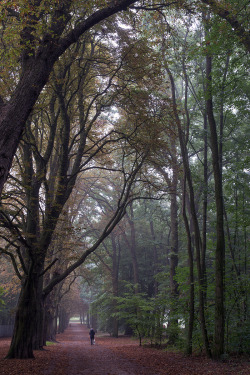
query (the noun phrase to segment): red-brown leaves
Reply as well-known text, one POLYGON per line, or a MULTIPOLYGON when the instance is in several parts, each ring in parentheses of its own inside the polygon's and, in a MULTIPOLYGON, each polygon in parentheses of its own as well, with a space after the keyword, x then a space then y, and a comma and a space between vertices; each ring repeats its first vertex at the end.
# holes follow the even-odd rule
POLYGON ((7 353, 10 342, 10 339, 0 339, 0 375, 74 375, 87 372, 95 375, 100 374, 104 375, 111 374, 118 375, 120 370, 121 372, 136 375, 236 375, 248 375, 250 372, 250 362, 245 358, 233 358, 224 363, 210 360, 203 356, 197 356, 187 357, 180 353, 168 352, 151 348, 138 347, 138 342, 125 336, 117 339, 97 333, 95 346, 90 345, 88 334, 88 329, 78 324, 72 324, 65 333, 57 336, 59 343, 49 346, 43 351, 35 351, 35 359, 31 360, 5 360, 4 357, 7 353))

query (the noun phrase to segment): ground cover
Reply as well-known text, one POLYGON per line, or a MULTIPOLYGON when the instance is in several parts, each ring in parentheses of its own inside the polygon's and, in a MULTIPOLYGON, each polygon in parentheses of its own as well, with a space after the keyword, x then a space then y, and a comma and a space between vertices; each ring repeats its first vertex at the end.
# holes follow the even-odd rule
POLYGON ((196 355, 197 356, 187 357, 180 353, 168 352, 151 348, 138 347, 138 342, 127 337, 122 337, 117 339, 98 333, 96 337, 96 345, 91 346, 89 340, 87 327, 74 323, 62 334, 58 336, 58 343, 47 346, 45 350, 35 352, 35 359, 25 360, 5 360, 4 357, 7 353, 10 342, 10 339, 0 339, 0 375, 82 375, 86 374, 99 375, 212 375, 250 375, 250 363, 249 358, 236 357, 230 358, 225 362, 219 362, 210 360, 205 357, 196 355))

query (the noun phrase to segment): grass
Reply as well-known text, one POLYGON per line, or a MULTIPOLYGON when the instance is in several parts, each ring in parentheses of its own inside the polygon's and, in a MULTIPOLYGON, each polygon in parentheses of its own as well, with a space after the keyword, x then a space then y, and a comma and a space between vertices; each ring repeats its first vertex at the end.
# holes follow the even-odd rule
POLYGON ((46 342, 46 346, 50 346, 55 345, 57 344, 55 342, 47 341, 46 342))

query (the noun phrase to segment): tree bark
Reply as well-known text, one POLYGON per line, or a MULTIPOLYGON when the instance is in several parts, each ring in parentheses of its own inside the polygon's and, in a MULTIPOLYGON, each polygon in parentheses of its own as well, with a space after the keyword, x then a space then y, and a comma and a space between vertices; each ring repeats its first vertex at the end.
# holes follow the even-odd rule
MULTIPOLYGON (((118 297, 119 294, 118 289, 118 283, 119 263, 120 251, 119 247, 117 250, 117 246, 115 237, 113 233, 111 233, 112 249, 113 249, 112 256, 112 292, 114 297, 118 297)), ((113 329, 112 336, 114 337, 118 337, 119 321, 118 317, 113 317, 112 327, 113 329)), ((117 303, 115 299, 113 301, 113 312, 116 312, 116 307, 117 303)))
POLYGON ((129 204, 130 210, 131 218, 127 215, 126 215, 130 228, 130 239, 129 248, 131 256, 132 263, 133 269, 133 280, 135 287, 135 292, 136 294, 139 290, 139 271, 137 258, 136 249, 136 240, 135 227, 134 220, 133 203, 129 204))
POLYGON ((205 111, 204 118, 204 146, 203 169, 203 196, 202 219, 202 237, 201 260, 201 268, 203 289, 204 299, 204 304, 206 307, 207 293, 207 283, 206 262, 207 240, 207 215, 208 193, 208 162, 207 158, 208 154, 207 129, 207 115, 205 111))
POLYGON ((183 189, 183 194, 182 211, 187 237, 188 262, 189 270, 189 317, 188 326, 186 351, 187 355, 191 355, 192 354, 193 344, 192 340, 193 336, 194 316, 194 276, 193 255, 192 242, 190 228, 186 212, 186 177, 184 174, 183 189))
POLYGON ((215 187, 216 215, 216 232, 217 236, 216 240, 215 259, 215 319, 214 342, 214 357, 219 358, 224 352, 224 327, 225 323, 224 302, 224 281, 225 259, 225 246, 224 231, 223 208, 223 200, 222 175, 220 165, 218 141, 216 125, 213 111, 212 90, 212 57, 208 55, 206 57, 206 74, 207 84, 206 93, 207 97, 206 104, 208 119, 210 130, 210 141, 211 147, 213 168, 215 187))
POLYGON ((178 283, 176 279, 175 280, 178 263, 178 212, 177 195, 178 177, 177 160, 175 155, 171 155, 174 160, 172 167, 172 171, 173 175, 171 182, 170 210, 171 224, 170 223, 171 236, 170 240, 171 244, 170 257, 170 286, 171 300, 170 317, 168 325, 168 329, 169 333, 168 335, 169 339, 169 344, 172 345, 176 344, 176 340, 178 339, 178 318, 176 317, 178 302, 178 294, 179 296, 178 287, 178 283))
MULTIPOLYGON (((152 220, 150 220, 150 230, 153 243, 153 251, 154 267, 153 274, 156 275, 159 271, 158 257, 158 253, 156 243, 156 237, 154 228, 154 224, 152 220)), ((154 296, 156 297, 158 293, 159 282, 155 279, 154 282, 154 296)))
POLYGON ((40 312, 39 308, 41 299, 40 288, 39 289, 40 280, 39 276, 42 268, 42 265, 38 263, 30 265, 29 274, 25 277, 20 295, 15 320, 14 331, 9 351, 6 358, 10 359, 15 358, 23 359, 28 358, 34 358, 33 352, 34 346, 34 340, 36 328, 39 323, 40 312))

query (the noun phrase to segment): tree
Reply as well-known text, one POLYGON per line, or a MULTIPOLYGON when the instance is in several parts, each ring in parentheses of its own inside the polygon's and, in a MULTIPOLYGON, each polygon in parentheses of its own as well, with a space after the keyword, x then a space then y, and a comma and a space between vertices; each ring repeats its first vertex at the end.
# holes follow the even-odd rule
MULTIPOLYGON (((0 298, 0 308, 1 310, 3 305, 4 307, 4 302, 2 298, 0 298)), ((4 290, 1 286, 0 289, 0 297, 4 294, 4 290)))
MULTIPOLYGON (((1 31, 4 51, 11 60, 10 72, 4 72, 4 80, 10 80, 13 84, 9 92, 4 88, 0 103, 1 118, 0 127, 2 136, 0 146, 1 150, 0 161, 0 193, 1 193, 26 122, 30 113, 49 77, 55 63, 71 45, 75 43, 83 34, 97 24, 118 12, 126 9, 137 1, 133 0, 122 0, 108 3, 108 5, 97 9, 100 5, 98 1, 91 6, 88 4, 83 7, 78 1, 66 0, 62 2, 44 5, 42 1, 25 1, 22 5, 16 6, 1 1, 1 16, 3 27, 1 31), (14 35, 11 47, 7 49, 5 42, 9 41, 10 33, 14 28, 14 35), (12 74, 15 70, 14 79, 12 74), (68 26, 73 24, 73 27, 68 26)), ((233 11, 224 8, 216 1, 204 1, 203 3, 209 4, 214 12, 227 20, 234 28, 249 50, 249 38, 244 26, 234 15, 233 11)), ((168 1, 162 5, 148 8, 149 10, 160 9, 169 5, 168 1)), ((185 1, 182 6, 186 7, 185 1)))
MULTIPOLYGON (((99 119, 100 115, 119 99, 123 86, 113 84, 123 64, 123 58, 118 62, 105 55, 102 46, 91 39, 84 42, 80 49, 77 43, 74 49, 67 51, 67 58, 63 63, 59 61, 53 72, 47 94, 44 98, 44 103, 49 102, 48 109, 42 105, 30 119, 17 156, 17 171, 13 171, 12 179, 22 192, 22 197, 13 210, 9 210, 8 200, 5 205, 6 211, 2 210, 2 224, 9 233, 9 239, 5 237, 15 255, 12 259, 19 276, 23 281, 16 318, 16 324, 9 357, 29 357, 33 355, 32 349, 42 347, 42 337, 43 307, 44 301, 55 285, 61 281, 83 262, 111 231, 124 215, 127 203, 131 195, 131 189, 144 158, 144 151, 138 152, 126 147, 126 141, 130 136, 109 129, 111 125, 106 123, 104 117, 99 119), (96 168, 106 169, 122 177, 122 186, 115 210, 104 224, 104 231, 96 241, 94 247, 84 255, 80 254, 78 260, 72 264, 59 276, 55 275, 44 288, 43 282, 44 276, 56 262, 56 257, 46 266, 47 256, 59 218, 63 216, 63 208, 71 194, 78 175, 85 170, 96 168), (116 151, 122 160, 122 164, 98 158, 100 153, 105 155, 116 151), (28 305, 24 303, 28 298, 33 302, 28 305), (17 231, 20 235, 18 239, 14 236, 17 231), (35 330, 37 338, 33 339, 35 330), (93 56, 96 49, 97 57, 93 56), (103 133, 99 132, 102 125, 103 133), (35 126, 40 124, 40 130, 35 126), (88 63, 92 59, 92 66, 88 63), (30 329, 25 328, 26 323, 30 329)), ((13 199, 17 193, 13 189, 13 199)), ((2 250, 7 255, 6 250, 2 250)))
POLYGON ((8 257, 1 256, 1 268, 0 283, 1 287, 0 288, 1 292, 0 314, 0 325, 7 325, 12 326, 14 322, 14 312, 20 290, 20 282, 8 260, 8 257))
POLYGON ((246 48, 250 53, 250 34, 247 28, 247 16, 246 18, 243 16, 248 14, 247 3, 242 3, 240 9, 238 7, 238 2, 230 1, 223 4, 217 0, 200 0, 205 4, 209 5, 212 12, 228 22, 232 28, 234 32, 238 37, 240 41, 246 48))
MULTIPOLYGON (((104 324, 100 323, 101 330, 106 330, 115 337, 118 337, 118 319, 111 316, 111 312, 116 310, 116 302, 115 298, 119 296, 119 276, 121 252, 120 239, 122 231, 123 231, 119 223, 118 226, 114 229, 110 235, 102 244, 99 248, 89 259, 89 263, 96 266, 92 269, 96 279, 99 279, 101 274, 103 278, 103 284, 97 286, 96 299, 95 306, 98 320, 100 316, 102 320, 106 319, 104 324), (103 300, 102 307, 100 310, 100 299, 103 300)), ((91 210, 96 216, 100 216, 100 210, 101 212, 102 218, 98 226, 90 225, 88 224, 88 235, 96 239, 98 238, 99 232, 103 224, 102 222, 106 220, 115 209, 114 204, 114 197, 119 197, 120 193, 120 180, 113 180, 111 176, 107 175, 105 179, 96 178, 95 183, 92 178, 91 184, 93 188, 90 197, 89 205, 93 206, 96 208, 91 210)), ((81 224, 86 224, 90 222, 88 212, 85 205, 83 213, 82 211, 81 224)), ((92 277, 91 284, 94 283, 92 277)))
MULTIPOLYGON (((12 18, 14 25, 16 42, 13 48, 15 50, 13 68, 17 68, 19 72, 14 81, 14 87, 11 87, 11 96, 5 91, 0 103, 0 130, 2 135, 0 143, 1 154, 0 155, 0 193, 1 193, 9 171, 27 120, 41 92, 48 80, 51 72, 55 63, 71 45, 75 43, 80 37, 95 25, 116 13, 125 9, 135 2, 135 0, 122 0, 108 3, 108 5, 96 10, 98 3, 88 6, 80 7, 81 15, 78 15, 77 2, 69 0, 66 0, 59 3, 49 4, 44 7, 43 2, 40 1, 24 2, 22 6, 16 8, 15 6, 9 7, 6 3, 0 2, 1 10, 4 27, 2 31, 4 37, 8 38, 9 29, 12 25, 8 18, 12 18), (21 66, 18 66, 18 61, 21 61, 21 66), (69 27, 70 23, 75 26, 69 27)), ((10 71, 8 75, 12 75, 10 71)))
POLYGON ((215 358, 219 358, 224 352, 224 329, 225 323, 224 300, 224 282, 225 260, 225 249, 224 226, 223 220, 224 216, 223 203, 222 169, 219 154, 219 146, 217 130, 213 107, 212 82, 212 57, 208 52, 206 59, 206 109, 209 127, 210 127, 210 145, 212 154, 213 168, 215 187, 216 212, 217 216, 216 227, 217 232, 215 274, 216 281, 215 292, 215 323, 214 346, 214 354, 215 358))
POLYGON ((124 293, 124 297, 117 297, 117 308, 119 312, 112 313, 113 315, 120 318, 125 320, 133 330, 135 334, 139 337, 139 344, 141 347, 143 337, 148 337, 154 323, 154 318, 152 312, 154 307, 152 301, 148 299, 145 293, 141 293, 137 290, 133 290, 137 285, 128 285, 129 292, 124 293))

